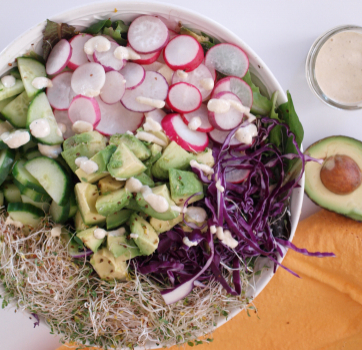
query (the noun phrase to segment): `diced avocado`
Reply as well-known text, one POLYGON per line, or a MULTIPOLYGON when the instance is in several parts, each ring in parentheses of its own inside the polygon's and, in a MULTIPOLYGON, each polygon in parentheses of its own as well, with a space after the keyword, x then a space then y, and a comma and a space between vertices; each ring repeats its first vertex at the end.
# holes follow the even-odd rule
POLYGON ((108 175, 107 166, 110 159, 112 155, 117 148, 117 146, 113 145, 109 145, 104 149, 95 154, 95 155, 89 159, 94 162, 98 165, 98 170, 94 173, 88 174, 80 168, 75 171, 76 174, 81 181, 84 182, 94 183, 108 175))
POLYGON ((130 217, 133 212, 133 210, 123 209, 121 210, 113 213, 107 216, 106 221, 107 226, 107 230, 113 229, 118 227, 126 223, 130 217))
POLYGON ((96 252, 104 240, 104 238, 102 239, 97 239, 94 235, 94 231, 99 227, 95 226, 85 230, 77 233, 77 237, 82 240, 83 244, 94 252, 96 252))
POLYGON ((127 209, 129 209, 133 211, 137 211, 138 212, 142 210, 142 209, 138 204, 136 200, 137 199, 132 198, 128 201, 130 202, 124 207, 127 209))
POLYGON ((135 176, 134 177, 134 178, 139 180, 143 185, 146 185, 150 187, 154 187, 154 182, 146 173, 142 173, 142 174, 135 176))
POLYGON ((128 202, 132 195, 127 191, 123 187, 122 189, 103 195, 99 196, 96 202, 96 208, 99 214, 106 216, 116 212, 122 209, 128 202))
POLYGON ((146 170, 146 167, 125 144, 121 143, 113 154, 107 167, 108 171, 109 171, 110 175, 117 179, 126 179, 136 175, 140 174, 146 170))
POLYGON ((87 132, 75 135, 66 139, 63 144, 63 149, 66 150, 82 144, 87 144, 99 142, 105 146, 100 149, 104 149, 106 146, 106 138, 102 135, 96 131, 90 131, 92 132, 87 132))
POLYGON ((74 218, 74 222, 75 228, 77 232, 82 231, 83 231, 89 228, 89 226, 85 225, 83 221, 83 219, 79 210, 78 210, 75 215, 74 218))
POLYGON ((151 156, 151 151, 144 145, 142 141, 141 141, 133 135, 127 134, 115 134, 111 136, 110 141, 109 140, 110 145, 116 145, 118 146, 122 143, 126 145, 135 155, 139 160, 143 161, 147 159, 151 156))
POLYGON ((169 177, 171 197, 174 202, 178 205, 183 205, 188 198, 196 193, 201 192, 201 194, 192 197, 187 203, 190 204, 199 200, 204 197, 203 190, 203 185, 195 173, 188 171, 184 171, 176 169, 169 169, 169 177))
POLYGON ((107 218, 99 214, 96 209, 96 202, 99 196, 98 190, 96 185, 85 183, 77 183, 75 186, 75 193, 78 206, 80 212, 84 223, 87 225, 103 224, 107 218))
POLYGON ((77 243, 74 239, 73 234, 72 234, 63 228, 62 227, 62 232, 60 236, 61 241, 64 246, 67 247, 68 251, 68 252, 71 256, 77 254, 84 249, 84 247, 77 243))
POLYGON ((161 220, 151 217, 150 222, 150 223, 157 233, 162 233, 171 230, 173 227, 182 222, 183 218, 183 215, 181 214, 174 219, 165 221, 161 220))
POLYGON ((171 220, 176 218, 180 213, 172 210, 171 207, 177 205, 171 200, 170 196, 169 191, 166 185, 163 185, 152 188, 152 192, 157 195, 164 197, 167 201, 169 206, 166 212, 160 213, 154 210, 149 203, 145 200, 143 195, 141 192, 137 194, 136 198, 136 202, 139 207, 141 211, 152 217, 162 220, 171 220))
POLYGON ((169 175, 168 173, 170 168, 184 170, 190 168, 190 162, 194 156, 186 151, 175 142, 173 140, 164 151, 162 155, 152 167, 152 173, 156 178, 161 179, 168 179, 169 175))
POLYGON ((113 177, 109 175, 106 177, 101 179, 98 183, 98 187, 102 195, 115 191, 124 187, 125 183, 125 181, 119 181, 113 178, 113 177))
POLYGON ((145 220, 141 217, 135 213, 130 217, 130 226, 131 232, 136 234, 139 236, 133 239, 143 255, 150 255, 157 249, 159 241, 158 235, 151 225, 145 220))
POLYGON ((134 257, 142 255, 139 249, 135 243, 133 239, 127 239, 127 235, 118 236, 114 236, 110 234, 108 234, 107 239, 107 247, 109 251, 113 254, 115 258, 122 256, 125 261, 134 258, 134 257))
POLYGON ((215 163, 215 162, 214 158, 212 154, 212 150, 210 148, 206 148, 203 152, 198 153, 195 155, 195 159, 198 163, 207 165, 211 167, 213 167, 215 163))
POLYGON ((114 280, 112 279, 121 280, 126 280, 127 276, 127 263, 121 257, 116 260, 113 255, 107 248, 102 248, 95 253, 91 258, 90 262, 97 273, 101 279, 108 280, 114 280))

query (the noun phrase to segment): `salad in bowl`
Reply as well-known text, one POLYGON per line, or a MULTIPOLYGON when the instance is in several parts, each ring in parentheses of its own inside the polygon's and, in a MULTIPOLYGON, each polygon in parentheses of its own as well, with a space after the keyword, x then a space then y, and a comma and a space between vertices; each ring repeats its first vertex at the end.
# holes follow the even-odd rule
POLYGON ((245 47, 205 32, 182 17, 187 12, 166 16, 155 5, 152 13, 129 14, 126 10, 100 11, 98 16, 44 22, 40 40, 19 54, 2 71, 0 91, 0 173, 1 191, 0 240, 0 272, 5 289, 3 306, 12 301, 48 323, 52 332, 62 335, 62 340, 103 347, 133 348, 139 346, 167 346, 175 344, 211 342, 207 336, 213 329, 242 309, 256 309, 251 303, 279 266, 288 247, 309 255, 327 256, 296 248, 291 242, 299 215, 306 157, 301 150, 303 130, 288 92, 287 101, 282 101, 284 94, 276 89, 271 95, 250 63, 256 60, 245 47), (298 195, 298 205, 292 205, 298 195))

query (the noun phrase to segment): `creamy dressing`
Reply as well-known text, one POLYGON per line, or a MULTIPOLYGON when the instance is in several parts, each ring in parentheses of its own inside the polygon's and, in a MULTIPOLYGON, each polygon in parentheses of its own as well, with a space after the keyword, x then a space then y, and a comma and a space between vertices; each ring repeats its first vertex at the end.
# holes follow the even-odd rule
POLYGON ((171 210, 174 211, 181 213, 187 213, 188 209, 187 207, 171 206, 171 210))
POLYGON ((216 236, 217 236, 219 240, 223 240, 224 238, 224 234, 223 227, 219 226, 216 229, 216 236))
POLYGON ((51 232, 51 236, 54 237, 59 237, 61 234, 62 225, 56 225, 52 228, 51 232))
POLYGON ((156 131, 161 131, 163 130, 161 124, 150 117, 146 117, 146 121, 143 125, 143 129, 146 131, 153 131, 158 132, 156 131))
POLYGON ((130 236, 130 238, 136 239, 140 236, 139 235, 135 233, 131 233, 130 236))
POLYGON ((12 75, 6 75, 1 78, 1 82, 4 86, 6 88, 10 88, 14 86, 16 82, 15 76, 14 78, 12 75))
POLYGON ((141 59, 141 56, 137 53, 130 47, 126 47, 120 46, 116 48, 114 52, 114 57, 120 60, 137 60, 141 59))
POLYGON ((163 109, 165 105, 165 101, 161 100, 154 99, 142 96, 138 96, 137 98, 136 96, 136 101, 139 103, 153 107, 161 109, 162 107, 163 109))
POLYGON ((111 45, 110 41, 106 38, 102 36, 97 36, 90 39, 85 43, 84 48, 84 52, 87 54, 91 55, 95 52, 93 51, 104 52, 109 51, 111 47, 111 45))
POLYGON ((38 145, 38 149, 41 154, 47 157, 55 159, 56 158, 61 154, 62 150, 61 145, 52 145, 54 146, 44 145, 39 143, 38 145))
POLYGON ((18 148, 23 145, 30 141, 30 135, 28 131, 19 129, 19 130, 14 131, 10 132, 4 132, 0 137, 3 142, 10 148, 13 149, 18 148))
POLYGON ((225 113, 229 111, 230 109, 230 103, 225 99, 211 99, 208 101, 207 108, 210 112, 219 113, 225 113))
POLYGON ((188 125, 188 128, 193 131, 195 131, 201 126, 202 122, 200 117, 195 116, 195 117, 192 118, 188 125))
POLYGON ((206 175, 210 175, 214 174, 214 170, 209 166, 205 164, 201 164, 199 163, 195 160, 191 160, 190 162, 190 166, 193 168, 196 168, 200 170, 206 175))
POLYGON ((54 86, 51 80, 45 77, 35 77, 32 82, 32 86, 37 89, 42 89, 54 86))
POLYGON ((258 135, 258 131, 256 125, 254 124, 249 124, 249 125, 242 127, 239 128, 235 133, 235 135, 234 135, 237 140, 248 145, 253 143, 252 138, 258 135))
POLYGON ((162 140, 156 136, 150 133, 141 131, 142 132, 138 132, 136 136, 139 140, 148 142, 152 142, 161 146, 164 147, 167 145, 165 141, 162 140))
POLYGON ((207 91, 209 91, 213 89, 214 87, 214 80, 211 78, 205 78, 200 81, 200 85, 203 86, 201 87, 207 91))
POLYGON ((11 225, 17 228, 22 228, 24 226, 21 222, 12 220, 10 216, 8 216, 5 222, 5 226, 9 226, 11 225))
POLYGON ((173 84, 172 83, 172 79, 174 72, 172 69, 165 64, 161 66, 157 71, 159 73, 164 77, 169 85, 173 84))
POLYGON ((237 247, 238 243, 238 241, 233 238, 230 231, 229 230, 225 230, 224 233, 224 237, 222 241, 223 244, 233 249, 237 247))
POLYGON ((225 189, 221 184, 220 179, 218 179, 216 183, 216 187, 218 191, 220 191, 222 194, 225 190, 225 189))
POLYGON ((90 160, 86 157, 79 157, 75 159, 75 164, 82 170, 89 175, 95 173, 97 170, 98 172, 98 164, 95 162, 91 160, 90 160))
POLYGON ((93 131, 93 125, 87 122, 83 121, 76 121, 72 126, 72 131, 77 134, 80 134, 85 132, 89 132, 93 131))
POLYGON ((177 70, 176 73, 179 78, 183 80, 186 80, 188 76, 188 73, 182 70, 177 70))
POLYGON ((143 184, 137 179, 133 177, 131 177, 126 181, 125 190, 132 193, 136 193, 140 192, 143 186, 143 184))
POLYGON ((123 227, 120 228, 116 230, 110 231, 108 233, 109 236, 116 237, 123 236, 126 232, 125 228, 123 227))
POLYGON ((34 120, 30 125, 29 128, 32 135, 37 138, 41 138, 45 137, 49 135, 51 130, 50 129, 50 125, 47 119, 43 118, 42 118, 34 120))
POLYGON ((135 134, 131 131, 127 130, 126 133, 126 134, 134 136, 133 135, 135 134))
POLYGON ((60 137, 64 136, 63 135, 63 134, 60 128, 58 127, 56 131, 57 135, 60 137))
POLYGON ((216 227, 217 226, 214 225, 210 226, 210 230, 211 234, 215 234, 217 231, 216 227))
POLYGON ((145 201, 156 211, 160 213, 163 213, 167 211, 169 207, 169 205, 166 199, 162 196, 154 194, 149 186, 143 186, 141 190, 141 192, 145 201))
POLYGON ((108 232, 103 229, 99 228, 98 228, 94 230, 93 234, 96 239, 104 239, 106 237, 107 233, 108 232))
POLYGON ((199 244, 196 242, 190 241, 188 237, 184 236, 186 237, 183 237, 183 242, 186 246, 191 247, 196 246, 199 244))
POLYGON ((340 103, 350 105, 356 104, 362 102, 362 33, 347 30, 334 35, 325 42, 318 53, 315 64, 315 76, 319 86, 325 95, 329 98, 340 103))
POLYGON ((198 223, 202 223, 206 221, 207 217, 207 213, 206 212, 203 208, 199 207, 189 207, 187 211, 187 217, 188 217, 192 220, 198 223))

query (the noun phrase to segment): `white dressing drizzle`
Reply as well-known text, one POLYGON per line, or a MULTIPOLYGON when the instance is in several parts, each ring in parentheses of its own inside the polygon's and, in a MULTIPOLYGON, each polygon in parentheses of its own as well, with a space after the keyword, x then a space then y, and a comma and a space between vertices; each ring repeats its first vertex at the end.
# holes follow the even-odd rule
POLYGON ((51 236, 54 237, 59 237, 61 234, 62 225, 56 225, 52 228, 51 232, 51 236))
POLYGON ((205 90, 209 91, 213 89, 214 87, 214 80, 211 78, 205 78, 200 81, 200 84, 205 90))
POLYGON ((1 78, 1 82, 4 86, 6 88, 10 88, 14 86, 16 82, 15 76, 14 78, 12 75, 6 75, 1 78))
POLYGON ((224 237, 222 241, 223 244, 227 246, 228 246, 233 249, 237 247, 238 243, 238 241, 233 238, 230 231, 229 230, 225 230, 224 233, 224 237))
POLYGON ((186 237, 183 237, 183 242, 186 246, 191 247, 196 246, 199 244, 196 242, 190 241, 188 237, 184 236, 186 237))
POLYGON ((165 104, 165 101, 161 100, 154 99, 142 96, 138 96, 137 98, 136 96, 136 101, 142 104, 157 108, 164 108, 165 104))
POLYGON ((77 134, 93 131, 93 125, 87 122, 83 121, 76 121, 72 126, 72 131, 77 134))
POLYGON ((202 223, 206 221, 207 217, 207 213, 206 212, 203 208, 199 207, 189 207, 187 211, 187 217, 188 217, 192 220, 198 223, 202 223))
POLYGON ((187 207, 171 206, 171 210, 174 211, 181 213, 187 213, 188 209, 187 207))
POLYGON ((120 60, 138 60, 142 57, 137 53, 130 47, 126 47, 120 46, 116 48, 114 52, 114 57, 120 60))
POLYGON ((30 125, 29 128, 32 135, 37 138, 42 138, 48 136, 50 133, 50 125, 47 119, 43 118, 42 118, 34 120, 30 125))
POLYGON ((220 179, 218 179, 216 183, 216 187, 218 191, 220 191, 222 194, 225 190, 225 189, 221 184, 220 179))
POLYGON ((163 130, 161 124, 152 118, 150 117, 146 117, 146 121, 143 125, 143 129, 146 131, 161 131, 163 130))
POLYGON ((131 233, 130 236, 130 238, 136 239, 140 236, 139 235, 135 233, 131 233))
POLYGON ((19 129, 19 130, 14 131, 10 132, 4 132, 0 137, 3 142, 8 145, 9 148, 13 149, 18 148, 23 145, 30 141, 30 135, 28 131, 19 129))
POLYGON ((107 233, 108 232, 103 229, 99 228, 98 228, 94 230, 93 234, 96 239, 104 239, 106 237, 107 233))
POLYGON ((217 231, 216 227, 217 226, 214 225, 210 226, 210 230, 211 234, 215 234, 217 231))
POLYGON ((202 123, 200 117, 195 116, 195 117, 192 118, 188 125, 188 128, 191 130, 195 131, 200 127, 202 123))
POLYGON ((51 80, 45 77, 35 77, 32 82, 32 86, 36 88, 37 89, 42 89, 54 86, 51 80))
POLYGON ((54 146, 44 145, 39 143, 38 145, 38 149, 41 154, 47 157, 55 159, 56 158, 57 158, 62 151, 61 145, 52 145, 54 146))
POLYGON ((125 190, 132 193, 136 193, 140 192, 143 186, 143 184, 137 179, 133 177, 131 177, 126 181, 125 190))
POLYGON ((108 233, 109 236, 116 237, 123 236, 126 232, 126 231, 124 227, 120 227, 120 228, 116 230, 110 231, 108 233))
POLYGON ((179 78, 183 80, 187 79, 188 75, 188 73, 182 70, 177 70, 176 73, 179 78))
POLYGON ((209 166, 205 164, 201 164, 196 161, 197 160, 192 160, 190 161, 190 165, 192 168, 196 168, 202 171, 203 171, 203 173, 207 175, 211 175, 214 174, 214 170, 209 166))
POLYGON ((93 51, 104 52, 109 51, 111 47, 111 45, 110 41, 106 38, 102 36, 97 36, 90 39, 85 43, 84 48, 84 52, 87 54, 91 55, 95 52, 93 51))
POLYGON ((90 160, 86 157, 79 157, 75 159, 75 164, 82 170, 86 173, 88 174, 92 174, 98 171, 98 164, 95 162, 91 160, 90 160))
POLYGON ((141 140, 144 141, 148 142, 152 142, 161 146, 164 147, 167 145, 165 141, 162 140, 156 136, 150 133, 141 131, 136 134, 136 137, 141 140))
POLYGON ((236 139, 241 142, 248 145, 248 144, 252 144, 252 138, 258 135, 258 131, 256 125, 254 124, 249 124, 249 125, 242 127, 241 127, 236 131, 235 136, 236 139))

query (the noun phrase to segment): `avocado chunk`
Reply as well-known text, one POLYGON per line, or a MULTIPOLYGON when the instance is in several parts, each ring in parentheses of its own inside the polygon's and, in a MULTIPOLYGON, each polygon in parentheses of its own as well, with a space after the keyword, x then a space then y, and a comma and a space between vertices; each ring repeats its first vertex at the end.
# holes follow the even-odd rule
POLYGON ((103 248, 94 253, 90 261, 90 262, 97 273, 101 279, 108 280, 126 280, 127 276, 127 263, 120 256, 117 260, 107 248, 103 248))
POLYGON ((130 217, 130 224, 131 232, 136 234, 139 236, 133 239, 143 255, 150 255, 157 249, 159 241, 158 235, 151 225, 144 219, 140 216, 135 213, 130 217))
POLYGON ((80 251, 86 249, 75 241, 73 235, 69 232, 63 228, 62 229, 60 237, 62 244, 68 249, 68 253, 72 256, 80 253, 80 251))
POLYGON ((114 145, 110 145, 105 148, 94 155, 94 156, 89 159, 94 162, 98 165, 98 170, 92 174, 88 174, 83 170, 79 168, 74 172, 82 182, 86 182, 93 183, 107 176, 108 175, 107 166, 110 159, 112 155, 115 151, 117 147, 114 145))
POLYGON ((152 167, 152 174, 157 178, 166 180, 169 176, 169 169, 176 169, 185 170, 190 167, 190 161, 195 157, 186 151, 175 142, 173 140, 167 147, 162 155, 152 167))
POLYGON ((140 174, 146 170, 146 167, 125 144, 121 143, 113 154, 107 167, 108 171, 109 171, 110 175, 117 179, 126 179, 136 175, 140 174))
POLYGON ((142 184, 150 187, 154 187, 154 182, 151 177, 149 177, 146 173, 142 173, 142 174, 135 176, 134 177, 134 178, 139 180, 142 184))
POLYGON ((199 192, 202 194, 193 196, 187 203, 190 204, 199 200, 204 197, 203 190, 203 185, 197 176, 197 175, 192 172, 188 171, 184 171, 176 169, 169 169, 169 177, 171 197, 174 202, 178 205, 183 205, 188 198, 199 192))
POLYGON ((183 216, 184 215, 180 214, 174 219, 165 221, 163 220, 161 220, 151 217, 150 222, 151 226, 156 230, 156 232, 160 234, 161 233, 166 232, 170 230, 175 226, 183 221, 183 216))
POLYGON ((78 210, 75 215, 73 221, 74 219, 74 222, 75 228, 77 232, 82 231, 83 231, 89 228, 89 226, 85 225, 82 218, 80 211, 78 210))
POLYGON ((156 187, 152 188, 152 193, 163 197, 166 199, 169 205, 167 211, 162 213, 158 212, 152 208, 150 204, 146 201, 142 193, 137 193, 136 198, 136 202, 139 207, 141 211, 152 217, 156 218, 160 220, 171 220, 176 218, 180 213, 172 210, 171 207, 177 205, 171 200, 170 196, 169 191, 166 185, 161 185, 156 187))
POLYGON ((122 257, 125 261, 134 258, 134 257, 142 255, 139 249, 135 243, 133 239, 127 239, 127 235, 117 236, 113 236, 113 235, 109 233, 107 239, 107 247, 109 251, 113 254, 115 258, 122 257))
POLYGON ((341 214, 358 221, 362 221, 362 188, 361 184, 362 154, 362 142, 352 138, 344 136, 332 136, 321 140, 313 144, 307 149, 305 153, 313 158, 325 160, 322 165, 317 162, 307 162, 305 168, 305 191, 311 200, 321 207, 334 212, 341 214))
POLYGON ((95 238, 94 233, 94 231, 99 227, 95 226, 85 230, 77 233, 77 237, 82 240, 83 244, 94 252, 96 252, 102 243, 103 243, 104 239, 99 239, 95 238))
POLYGON ((144 163, 147 168, 145 171, 145 174, 150 177, 152 177, 152 165, 162 156, 162 152, 163 148, 159 145, 155 144, 151 144, 149 147, 149 148, 151 152, 151 157, 144 162, 144 163))
POLYGON ((98 183, 98 187, 102 195, 107 194, 110 192, 118 190, 124 187, 125 183, 125 181, 119 181, 113 178, 112 176, 108 175, 106 177, 101 179, 98 183))
POLYGON ((207 165, 211 167, 213 167, 215 163, 215 162, 214 158, 212 154, 212 150, 210 148, 206 148, 203 152, 198 153, 195 155, 195 159, 198 163, 207 165))
POLYGON ((107 218, 98 213, 96 209, 96 202, 99 196, 98 190, 96 185, 94 185, 87 183, 77 183, 75 186, 75 192, 77 204, 83 220, 84 224, 87 225, 104 224, 107 218))
POLYGON ((127 134, 115 134, 111 136, 110 141, 109 140, 110 145, 114 145, 118 146, 123 143, 124 144, 132 151, 139 160, 143 161, 147 159, 151 156, 151 151, 144 145, 145 144, 133 135, 127 134))
POLYGON ((131 194, 123 188, 122 189, 112 192, 108 194, 99 196, 96 202, 96 208, 99 214, 106 216, 116 212, 122 209, 128 202, 131 197, 131 194))
POLYGON ((106 147, 106 138, 98 132, 96 131, 90 131, 92 132, 87 132, 79 134, 75 134, 75 135, 66 139, 63 143, 63 149, 66 150, 70 149, 79 145, 85 144, 88 145, 91 143, 100 143, 104 145, 102 149, 106 147))
POLYGON ((140 212, 142 209, 138 204, 135 198, 131 198, 129 201, 129 202, 125 207, 125 208, 130 210, 133 211, 140 212))
POLYGON ((107 216, 106 220, 107 230, 113 229, 118 227, 126 223, 130 217, 133 212, 133 210, 123 209, 121 210, 113 213, 107 216))

